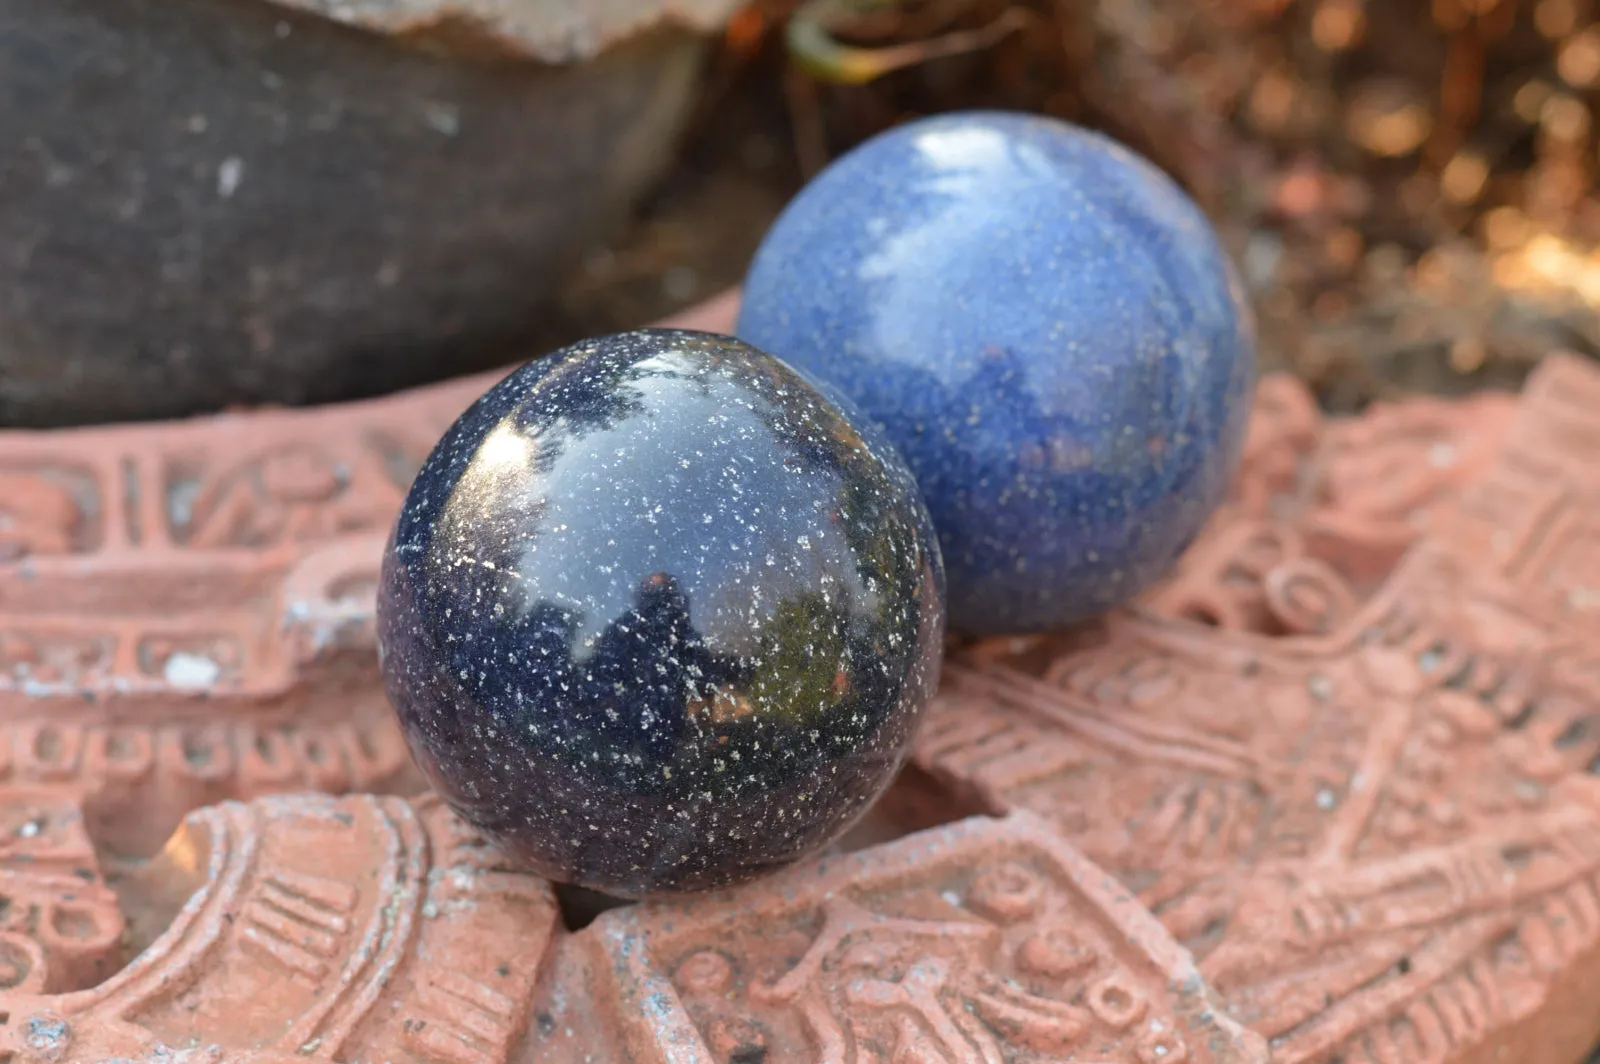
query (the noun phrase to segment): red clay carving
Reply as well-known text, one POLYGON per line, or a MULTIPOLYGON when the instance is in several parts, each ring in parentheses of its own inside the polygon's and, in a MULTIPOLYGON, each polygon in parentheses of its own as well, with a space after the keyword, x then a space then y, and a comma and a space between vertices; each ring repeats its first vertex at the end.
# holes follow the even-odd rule
MULTIPOLYGON (((1224 1015, 1190 958, 1125 890, 1035 817, 1020 812, 1004 820, 977 818, 795 870, 750 888, 674 904, 641 906, 605 914, 577 939, 596 977, 587 1010, 614 1023, 611 1059, 647 1064, 767 1061, 771 1064, 1038 1061, 1161 1062, 1266 1062, 1264 1042, 1224 1015)), ((551 1017, 548 1035, 532 1037, 532 1059, 583 1060, 560 1017, 551 1017)))
MULTIPOLYGON (((1580 1000, 1600 974, 1600 673, 1595 664, 1589 587, 1600 581, 1600 540, 1591 524, 1597 474, 1576 456, 1600 454, 1600 427, 1581 413, 1600 400, 1600 375, 1589 365, 1557 356, 1540 369, 1507 424, 1476 412, 1503 445, 1454 503, 1442 489, 1407 493, 1443 507, 1375 592, 1320 628, 1239 624, 1225 631, 1138 609, 1110 619, 1100 644, 1030 671, 1003 664, 953 665, 915 756, 925 771, 992 810, 1032 809, 1128 886, 1194 955, 1234 1017, 1268 1038, 1280 1064, 1496 1060, 1577 1061, 1600 1036, 1600 1019, 1580 1000)), ((1437 433, 1440 409, 1420 408, 1437 433)))
POLYGON ((1324 422, 1309 391, 1295 378, 1279 375, 1263 379, 1232 500, 1183 559, 1174 578, 1148 596, 1147 604, 1159 613, 1226 629, 1274 634, 1325 634, 1347 618, 1357 602, 1373 593, 1407 549, 1432 526, 1436 509, 1452 501, 1493 459, 1517 405, 1509 395, 1488 394, 1454 402, 1425 397, 1371 407, 1362 417, 1324 422))
POLYGON ((39 994, 64 982, 43 965, 0 1001, 8 1050, 22 1061, 104 1061, 113 1057, 147 1059, 188 1050, 194 1060, 430 1060, 460 1064, 505 1060, 525 1035, 535 976, 556 924, 556 906, 548 884, 498 868, 498 856, 430 798, 411 803, 396 797, 300 795, 205 807, 191 814, 155 859, 126 876, 120 890, 126 909, 167 920, 136 959, 108 978, 71 993, 39 994))
MULTIPOLYGON (((442 1064, 1010 1064, 1272 1060, 1289 1064, 1577 1062, 1600 1033, 1586 988, 1600 980, 1600 512, 1600 372, 1577 358, 1551 357, 1518 398, 1405 401, 1348 421, 1326 420, 1292 379, 1264 380, 1236 492, 1167 584, 1140 603, 1063 638, 958 651, 906 776, 847 847, 735 893, 617 910, 569 932, 550 886, 515 872, 417 786, 378 685, 371 592, 381 546, 409 474, 435 437, 489 381, 481 378, 343 408, 248 413, 189 423, 0 437, 0 1061, 433 1061, 442 1064)), ((725 298, 688 324, 727 329, 734 305, 725 298)))

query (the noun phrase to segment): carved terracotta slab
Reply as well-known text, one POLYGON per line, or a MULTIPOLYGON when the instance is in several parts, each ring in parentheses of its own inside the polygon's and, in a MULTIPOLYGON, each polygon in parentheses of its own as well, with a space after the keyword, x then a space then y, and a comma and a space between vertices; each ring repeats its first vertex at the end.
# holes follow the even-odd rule
POLYGON ((166 923, 134 961, 100 981, 83 980, 78 969, 38 965, 15 991, 0 996, 11 1053, 42 1061, 103 1061, 110 1057, 156 1057, 173 1050, 206 1049, 204 1059, 423 1060, 462 1062, 504 1060, 525 1034, 534 980, 555 926, 556 904, 547 883, 499 869, 497 856, 429 798, 413 804, 396 797, 304 795, 206 807, 191 814, 154 862, 140 869, 121 890, 124 907, 166 923))
POLYGON ((647 905, 605 915, 583 935, 595 970, 605 972, 591 1008, 617 1022, 618 1060, 699 1064, 760 1060, 773 1064, 929 1062, 1096 1061, 1135 1064, 1266 1061, 1264 1043, 1224 1015, 1190 958, 1123 887, 1034 817, 1020 812, 1000 822, 979 818, 804 868, 749 889, 673 905, 647 905))
POLYGON ((1162 615, 1166 598, 1108 621, 1099 645, 1050 660, 1043 668, 954 665, 915 755, 924 768, 996 810, 1033 809, 1121 879, 1193 953, 1234 1016, 1270 1039, 1276 1061, 1357 1061, 1576 1060, 1600 1035, 1600 1017, 1580 995, 1600 980, 1600 687, 1588 585, 1600 581, 1600 541, 1591 525, 1597 474, 1575 456, 1600 457, 1600 426, 1577 415, 1600 397, 1600 378, 1591 366, 1556 357, 1537 374, 1508 424, 1485 419, 1504 439, 1487 470, 1454 502, 1425 491, 1412 496, 1444 505, 1389 576, 1371 591, 1314 553, 1299 516, 1222 527, 1178 583, 1194 583, 1231 607, 1229 632, 1162 615), (1305 624, 1295 597, 1318 604, 1305 624))
MULTIPOLYGON (((1594 650, 1600 598, 1600 375, 1588 362, 1553 356, 1519 399, 1417 400, 1327 422, 1293 380, 1265 380, 1237 492, 1169 581, 1138 605, 1065 637, 967 647, 953 663, 908 775, 853 847, 732 894, 612 912, 569 932, 549 885, 514 873, 416 786, 378 686, 370 593, 383 538, 414 465, 455 414, 490 382, 480 379, 345 408, 244 414, 184 424, 0 437, 0 1060, 579 1062, 591 1064, 1003 1064, 1178 1060, 1474 1064, 1507 1059, 1576 1064, 1600 1030, 1600 659, 1594 650)), ((727 328, 726 300, 689 324, 727 328)))

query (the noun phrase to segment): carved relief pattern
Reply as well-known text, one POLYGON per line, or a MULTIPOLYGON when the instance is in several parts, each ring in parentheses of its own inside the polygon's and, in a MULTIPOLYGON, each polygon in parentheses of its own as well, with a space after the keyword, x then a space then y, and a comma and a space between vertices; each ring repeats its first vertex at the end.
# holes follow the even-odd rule
POLYGON ((71 462, 59 462, 47 460, 30 465, 0 464, 0 561, 9 561, 32 555, 47 556, 87 553, 99 546, 103 536, 101 497, 94 470, 71 462))
POLYGON ((383 541, 416 464, 482 381, 463 381, 424 393, 334 410, 283 412, 139 428, 5 434, 0 452, 0 754, 0 781, 53 784, 84 809, 97 840, 122 851, 149 852, 197 805, 291 790, 404 792, 417 784, 378 684, 373 598, 383 541))
POLYGON ((1549 358, 1519 399, 1416 400, 1329 422, 1292 379, 1263 380, 1235 494, 1167 583, 1142 603, 1066 639, 973 647, 952 664, 914 752, 930 793, 996 813, 819 861, 728 895, 608 912, 586 931, 563 932, 549 886, 511 871, 432 799, 399 798, 416 780, 378 685, 372 603, 382 539, 416 463, 486 378, 333 410, 264 413, 168 426, 0 437, 0 1061, 285 1064, 292 1060, 577 1064, 1011 1064, 1276 1060, 1288 1064, 1466 1064, 1495 1059, 1579 1060, 1600 1031, 1586 988, 1600 982, 1600 376, 1577 358, 1549 358))
MULTIPOLYGON (((1269 647, 1208 670, 1205 650, 1158 628, 1147 634, 1146 657, 1105 654, 1042 680, 1003 671, 956 675, 919 745, 919 759, 943 777, 976 790, 997 809, 1024 808, 1043 814, 1131 887, 1196 956, 1237 1017, 1274 1040, 1275 1060, 1320 1061, 1407 1035, 1414 1048, 1375 1051, 1374 1061, 1449 1060, 1491 1029, 1524 1019, 1544 1002, 1555 981, 1600 977, 1600 830, 1593 777, 1600 751, 1593 715, 1596 702, 1528 661, 1479 651, 1432 620, 1381 607, 1360 642, 1276 656, 1269 647), (1530 933, 1545 944, 1546 966, 1512 995, 1497 966, 1524 956, 1507 947, 1530 933), (1452 981, 1465 1004, 1430 1021, 1436 985, 1452 981)), ((1480 606, 1442 593, 1437 608, 1480 606)))
MULTIPOLYGON (((316 552, 360 539, 359 566, 371 569, 406 487, 394 455, 380 450, 374 433, 358 423, 337 434, 317 433, 312 413, 261 415, 269 423, 253 427, 241 454, 189 424, 121 434, 69 436, 31 462, 29 439, 5 441, 9 464, 0 477, 14 481, 22 517, 0 512, 0 694, 0 715, 26 712, 30 699, 45 695, 136 700, 144 691, 230 686, 243 693, 286 688, 297 679, 283 628, 297 621, 282 598, 283 587, 316 552), (79 480, 45 476, 69 450, 82 453, 79 480), (193 450, 202 459, 167 458, 193 450), (186 472, 157 471, 164 463, 186 472), (121 491, 130 505, 115 505, 121 491), (59 504, 37 504, 47 496, 59 504)), ((415 463, 423 454, 412 444, 405 461, 415 463)), ((450 417, 442 412, 433 432, 443 431, 450 417)))
MULTIPOLYGON (((1272 635, 1231 636, 1149 614, 1114 619, 1101 646, 1060 658, 1038 676, 1002 666, 954 667, 918 746, 918 762, 998 810, 1025 808, 1043 815, 1128 885, 1195 954, 1236 1017, 1272 1040, 1275 1061, 1450 1061, 1539 1016, 1560 989, 1600 979, 1600 659, 1572 590, 1600 578, 1595 538, 1570 516, 1590 510, 1597 474, 1571 456, 1600 454, 1600 430, 1575 415, 1600 399, 1596 372, 1575 362, 1551 361, 1503 432, 1505 448, 1448 519, 1409 552, 1373 597, 1324 637, 1275 628, 1272 635)), ((1575 1058, 1598 1033, 1592 1021, 1561 1043, 1575 1058)))
POLYGON ((1600 618, 1600 514, 1596 509, 1600 478, 1594 456, 1600 452, 1600 420, 1594 415, 1600 398, 1600 381, 1591 364, 1572 356, 1554 356, 1530 379, 1518 412, 1496 461, 1484 477, 1463 494, 1441 531, 1440 541, 1462 556, 1488 564, 1527 600, 1526 608, 1537 610, 1548 620, 1592 627, 1600 618))
POLYGON ((110 975, 118 965, 124 921, 120 905, 99 874, 97 857, 77 807, 47 790, 11 788, 0 812, 0 991, 48 992, 67 989, 110 975))
POLYGON ((1435 512, 1451 503, 1466 485, 1474 483, 1495 455, 1517 405, 1510 397, 1490 394, 1454 402, 1423 398, 1375 406, 1358 418, 1324 422, 1304 385, 1294 378, 1279 376, 1263 379, 1232 503, 1212 522, 1169 583, 1149 596, 1147 606, 1160 614, 1231 630, 1276 635, 1326 634, 1348 620, 1358 603, 1373 594, 1407 549, 1435 523, 1435 512))
POLYGON ((997 1064, 1009 1060, 1137 1062, 1266 1060, 1263 1044, 1219 1015, 1184 953, 1104 875, 1030 816, 999 823, 977 820, 948 828, 936 845, 910 837, 817 872, 793 874, 769 887, 759 911, 731 896, 718 906, 662 906, 622 913, 604 938, 605 965, 619 970, 620 1016, 646 998, 665 1002, 630 1032, 642 1060, 667 1060, 655 1030, 683 1022, 698 1032, 710 1062, 764 1060, 776 1064, 883 1064, 899 1060, 936 1064, 997 1064))
POLYGON ((554 928, 556 906, 547 884, 500 869, 491 851, 428 799, 416 802, 363 796, 343 799, 305 797, 213 806, 192 815, 131 893, 191 893, 163 932, 134 962, 89 990, 49 996, 14 992, 0 994, 0 1012, 9 1013, 13 1052, 28 1053, 29 1031, 45 1026, 54 1032, 54 1061, 98 1060, 108 1042, 120 1043, 120 1055, 218 1042, 234 1053, 270 1052, 298 1059, 407 1061, 470 1064, 504 1060, 524 1030, 537 969, 554 928))

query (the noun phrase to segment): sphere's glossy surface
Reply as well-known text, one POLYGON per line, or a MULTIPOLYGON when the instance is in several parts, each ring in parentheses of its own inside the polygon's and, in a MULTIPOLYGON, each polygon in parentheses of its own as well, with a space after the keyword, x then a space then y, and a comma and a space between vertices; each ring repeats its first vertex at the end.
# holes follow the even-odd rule
POLYGON ((415 757, 449 804, 524 866, 550 878, 629 898, 729 885, 789 863, 834 839, 881 793, 902 763, 915 726, 937 683, 943 635, 943 574, 934 534, 910 472, 872 427, 860 433, 847 411, 782 363, 727 336, 646 329, 576 345, 523 367, 487 393, 444 435, 413 484, 384 561, 379 596, 379 631, 386 682, 415 757))
POLYGON ((1051 630, 1094 615, 1132 596, 1165 574, 1223 498, 1241 451, 1255 375, 1255 332, 1240 286, 1214 232, 1193 202, 1153 166, 1101 135, 1035 116, 982 112, 934 117, 895 128, 843 156, 805 188, 773 226, 748 273, 737 335, 840 390, 883 427, 916 474, 938 531, 948 572, 950 628, 975 635, 1051 630))

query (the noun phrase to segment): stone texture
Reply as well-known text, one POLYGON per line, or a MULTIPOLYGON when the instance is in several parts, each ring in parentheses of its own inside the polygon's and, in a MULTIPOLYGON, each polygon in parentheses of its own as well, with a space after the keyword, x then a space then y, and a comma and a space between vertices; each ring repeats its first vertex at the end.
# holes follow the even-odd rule
POLYGON ((732 0, 608 0, 604 4, 486 0, 326 3, 315 0, 0 0, 0 141, 8 146, 0 170, 0 426, 59 426, 183 416, 246 404, 327 402, 369 396, 513 361, 584 249, 606 237, 665 166, 695 95, 706 41, 732 0))
POLYGON ((499 0, 277 0, 283 7, 307 11, 343 24, 406 40, 446 48, 471 44, 555 64, 591 59, 618 41, 664 25, 684 27, 701 33, 713 33, 738 9, 738 0, 537 0, 517 3, 499 0))
POLYGON ((370 597, 382 541, 328 515, 397 510, 401 490, 352 459, 376 431, 440 432, 487 380, 339 410, 231 418, 187 426, 0 437, 0 462, 29 505, 7 521, 14 559, 0 564, 7 655, 0 676, 0 1015, 0 1052, 20 1062, 125 1059, 286 1064, 290 1060, 726 1064, 1193 1060, 1371 1064, 1577 1063, 1600 1034, 1592 987, 1600 983, 1600 677, 1595 659, 1600 375, 1589 363, 1552 356, 1520 397, 1398 404, 1349 422, 1323 422, 1291 381, 1265 381, 1236 493, 1166 589, 1071 637, 980 643, 952 662, 908 771, 879 807, 891 815, 835 853, 728 894, 620 909, 569 931, 544 883, 512 873, 432 798, 271 793, 410 787, 399 768, 357 777, 352 750, 389 750, 396 735, 379 710, 370 597), (277 432, 354 463, 340 491, 285 512, 254 474, 236 517, 259 541, 203 547, 126 529, 121 476, 191 452, 222 471, 248 466, 277 432), (187 615, 206 633, 251 632, 232 680, 209 672, 218 650, 143 673, 137 641, 187 615), (326 588, 335 573, 364 574, 315 608, 310 626, 282 625, 302 558, 322 558, 295 587, 326 588), (97 671, 82 647, 115 648, 97 671), (309 736, 345 735, 348 745, 309 745, 309 736), (172 838, 144 842, 145 817, 172 838), (1400 483, 1362 471, 1406 471, 1400 483))

